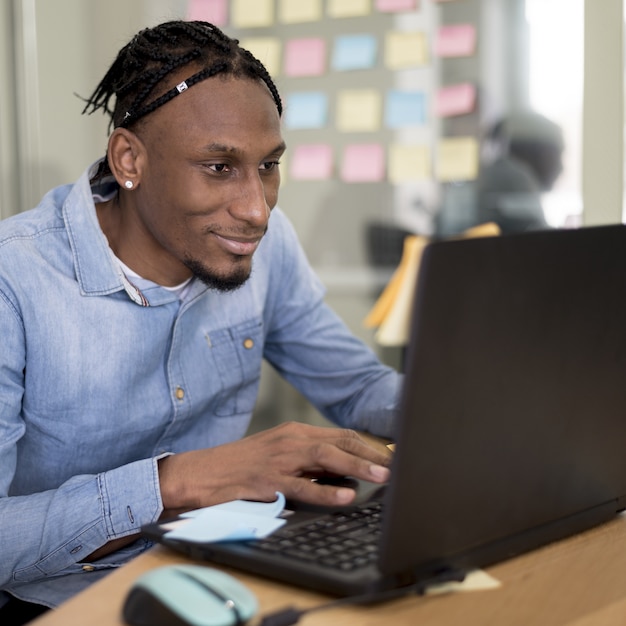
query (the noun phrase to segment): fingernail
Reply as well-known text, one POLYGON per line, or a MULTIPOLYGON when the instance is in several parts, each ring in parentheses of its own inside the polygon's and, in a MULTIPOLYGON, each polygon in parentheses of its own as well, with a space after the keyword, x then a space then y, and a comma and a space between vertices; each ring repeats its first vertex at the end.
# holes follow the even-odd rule
POLYGON ((373 478, 378 481, 382 481, 383 482, 388 480, 390 475, 389 469, 383 466, 377 465, 370 465, 370 473, 373 478))
POLYGON ((338 504, 347 504, 351 502, 355 496, 355 492, 351 489, 341 488, 336 491, 335 495, 338 504))

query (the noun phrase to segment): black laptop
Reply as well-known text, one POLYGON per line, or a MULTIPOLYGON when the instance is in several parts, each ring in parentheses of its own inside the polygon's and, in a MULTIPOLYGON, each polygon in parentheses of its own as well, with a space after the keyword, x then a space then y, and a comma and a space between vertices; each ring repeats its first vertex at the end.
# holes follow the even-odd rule
POLYGON ((285 525, 266 539, 203 544, 168 540, 164 523, 143 527, 144 534, 194 558, 223 564, 300 586, 342 596, 391 589, 460 574, 513 556, 609 520, 626 505, 626 226, 616 225, 431 243, 425 250, 418 279, 406 365, 406 376, 390 482, 384 488, 372 487, 366 502, 343 509, 293 508, 285 525))

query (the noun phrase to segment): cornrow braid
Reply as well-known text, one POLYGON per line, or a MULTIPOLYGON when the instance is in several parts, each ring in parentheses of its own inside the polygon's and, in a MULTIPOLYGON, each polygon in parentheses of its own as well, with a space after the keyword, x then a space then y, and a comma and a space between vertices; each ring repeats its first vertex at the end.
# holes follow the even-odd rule
POLYGON ((237 77, 246 77, 262 80, 268 88, 281 116, 282 102, 276 86, 263 64, 248 51, 240 47, 238 40, 227 36, 217 27, 207 22, 195 21, 171 21, 141 31, 123 48, 93 93, 86 101, 83 113, 91 114, 98 110, 111 117, 110 127, 129 127, 200 81, 220 73, 237 77), (198 71, 175 87, 165 90, 163 84, 174 71, 189 65, 198 71))

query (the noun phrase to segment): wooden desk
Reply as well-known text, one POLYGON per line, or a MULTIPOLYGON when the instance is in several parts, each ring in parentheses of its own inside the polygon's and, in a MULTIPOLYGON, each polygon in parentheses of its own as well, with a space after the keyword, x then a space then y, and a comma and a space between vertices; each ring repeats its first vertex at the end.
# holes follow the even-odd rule
MULTIPOLYGON (((408 597, 385 604, 366 607, 347 607, 305 615, 299 622, 303 626, 370 626, 391 623, 395 626, 437 625, 454 626, 601 626, 626 624, 626 514, 609 523, 568 539, 488 568, 488 572, 504 585, 495 590, 422 597, 408 597)), ((186 558, 158 546, 97 583, 59 608, 44 615, 32 623, 37 626, 82 626, 87 623, 102 626, 122 626, 121 609, 128 588, 138 576, 151 568, 173 563, 190 562, 186 558)), ((252 589, 259 599, 261 615, 292 604, 300 608, 323 603, 328 597, 243 574, 231 569, 229 571, 252 589)))

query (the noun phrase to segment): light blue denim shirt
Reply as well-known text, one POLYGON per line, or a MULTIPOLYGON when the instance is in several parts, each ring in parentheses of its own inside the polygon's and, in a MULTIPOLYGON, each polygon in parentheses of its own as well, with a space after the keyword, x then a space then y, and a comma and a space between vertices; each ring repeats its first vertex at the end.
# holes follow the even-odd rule
MULTIPOLYGON (((196 280, 182 303, 168 290, 151 283, 135 288, 123 275, 98 224, 88 170, 77 183, 52 190, 34 210, 0 221, 0 588, 26 600, 55 606, 149 546, 144 539, 91 565, 82 562, 86 556, 110 540, 137 532, 143 524, 157 520, 162 510, 156 461, 161 455, 223 444, 245 435, 257 397, 262 359, 266 359, 327 417, 340 425, 391 436, 402 379, 395 371, 380 364, 372 351, 356 339, 324 302, 324 290, 305 259, 293 229, 279 208, 273 211, 268 232, 254 256, 252 276, 242 288, 230 293, 217 293, 196 280)), ((114 183, 108 181, 97 193, 112 194, 114 183)), ((0 606, 8 598, 0 590, 0 606)))

